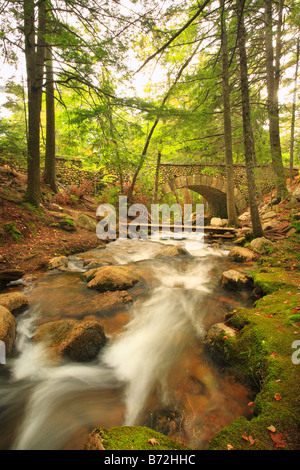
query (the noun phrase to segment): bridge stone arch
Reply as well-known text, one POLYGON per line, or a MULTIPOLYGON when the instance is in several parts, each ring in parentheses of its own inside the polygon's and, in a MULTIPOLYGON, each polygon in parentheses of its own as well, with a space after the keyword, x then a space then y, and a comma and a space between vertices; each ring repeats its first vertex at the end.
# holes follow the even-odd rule
MULTIPOLYGON (((192 174, 190 175, 178 176, 168 180, 167 182, 162 183, 162 190, 165 196, 166 195, 179 189, 187 188, 200 194, 205 198, 208 203, 211 210, 211 215, 227 218, 227 207, 226 184, 226 180, 211 175, 199 174, 192 174)), ((234 192, 235 203, 238 215, 249 205, 240 190, 235 187, 234 192)))

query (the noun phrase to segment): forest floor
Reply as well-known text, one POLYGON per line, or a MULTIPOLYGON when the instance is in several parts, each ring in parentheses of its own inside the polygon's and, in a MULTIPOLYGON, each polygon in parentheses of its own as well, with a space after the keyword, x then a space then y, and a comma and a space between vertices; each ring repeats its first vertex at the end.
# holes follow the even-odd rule
POLYGON ((57 214, 57 207, 61 206, 62 212, 68 215, 70 219, 75 219, 77 215, 83 213, 94 219, 97 206, 96 200, 88 195, 81 201, 72 200, 72 205, 62 205, 57 202, 55 194, 47 187, 42 187, 42 203, 39 210, 29 204, 24 202, 23 198, 26 188, 26 177, 14 171, 10 171, 6 168, 0 168, 0 272, 4 270, 18 269, 24 271, 25 274, 32 273, 45 269, 50 259, 58 255, 68 255, 89 250, 101 244, 95 232, 78 226, 65 229, 59 227, 53 214, 57 214))

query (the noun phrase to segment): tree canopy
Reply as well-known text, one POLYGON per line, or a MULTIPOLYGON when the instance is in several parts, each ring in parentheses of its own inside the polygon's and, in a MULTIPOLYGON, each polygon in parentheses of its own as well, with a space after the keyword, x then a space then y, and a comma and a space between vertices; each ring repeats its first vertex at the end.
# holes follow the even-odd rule
MULTIPOLYGON (((271 163, 276 177, 274 181, 278 198, 284 197, 286 190, 283 168, 298 163, 299 145, 299 111, 297 74, 299 57, 300 3, 295 0, 192 1, 102 0, 9 0, 0 2, 1 20, 0 28, 2 61, 11 64, 26 63, 26 74, 8 81, 4 91, 8 99, 4 106, 9 113, 1 118, 0 147, 15 158, 25 155, 28 163, 28 199, 34 204, 39 205, 40 165, 44 158, 45 146, 41 135, 55 134, 53 165, 55 165, 55 153, 81 157, 88 168, 112 168, 116 172, 122 192, 126 178, 130 180, 129 198, 139 178, 145 177, 143 168, 146 161, 156 162, 158 151, 163 161, 226 162, 228 183, 235 163, 247 163, 247 144, 249 152, 248 163, 255 169, 261 163, 271 163), (55 130, 51 129, 45 115, 50 95, 53 99, 55 130), (245 111, 249 119, 245 128, 245 111)), ((255 200, 259 195, 257 176, 249 190, 255 200)))

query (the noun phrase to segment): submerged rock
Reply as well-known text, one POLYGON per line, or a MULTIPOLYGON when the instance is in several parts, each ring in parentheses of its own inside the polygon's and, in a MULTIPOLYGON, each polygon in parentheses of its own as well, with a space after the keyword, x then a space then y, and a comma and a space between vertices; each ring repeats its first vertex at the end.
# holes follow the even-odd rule
POLYGON ((101 292, 107 291, 124 290, 131 287, 135 284, 141 279, 139 275, 133 272, 129 267, 125 266, 105 266, 87 272, 85 278, 90 280, 87 286, 90 288, 95 289, 101 292))
POLYGON ((8 309, 0 305, 0 340, 5 343, 6 351, 6 355, 8 356, 10 355, 15 341, 16 335, 16 321, 14 317, 8 309))
POLYGON ((95 321, 57 320, 59 321, 49 322, 39 327, 34 337, 34 342, 44 342, 49 346, 56 355, 78 362, 85 362, 95 358, 103 346, 107 343, 107 339, 104 333, 103 327, 99 322, 95 321))

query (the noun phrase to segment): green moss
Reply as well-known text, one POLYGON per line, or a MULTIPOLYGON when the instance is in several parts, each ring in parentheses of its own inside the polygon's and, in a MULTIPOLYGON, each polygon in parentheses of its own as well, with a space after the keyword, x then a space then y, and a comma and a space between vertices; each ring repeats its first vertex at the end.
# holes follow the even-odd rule
POLYGON ((292 345, 295 340, 300 338, 300 331, 295 330, 295 324, 292 320, 300 315, 295 313, 299 307, 300 293, 297 287, 294 274, 290 275, 281 269, 270 269, 257 271, 254 276, 255 282, 269 294, 257 301, 252 309, 241 308, 226 315, 226 323, 238 330, 235 338, 227 338, 220 335, 218 347, 222 350, 227 363, 227 368, 243 380, 257 386, 258 390, 253 406, 253 418, 249 421, 244 418, 240 418, 219 432, 210 442, 209 449, 227 449, 228 444, 235 449, 257 450, 261 449, 270 450, 278 448, 295 449, 299 438, 300 414, 299 390, 300 386, 300 365, 293 364, 292 359, 293 350, 292 345), (273 434, 267 428, 273 425, 277 430, 273 434), (251 436, 251 442, 243 437, 251 436), (276 436, 274 441, 272 437, 276 436))
POLYGON ((295 282, 292 275, 281 268, 271 267, 273 268, 262 268, 252 274, 255 286, 257 286, 261 288, 264 294, 269 294, 277 291, 283 287, 281 286, 285 286, 285 288, 296 288, 295 282))
POLYGON ((150 451, 169 450, 188 450, 190 449, 186 446, 170 439, 164 435, 146 427, 134 427, 125 426, 121 427, 114 427, 109 429, 97 428, 93 431, 100 436, 104 450, 146 450, 150 451), (152 443, 148 440, 155 439, 152 443))

